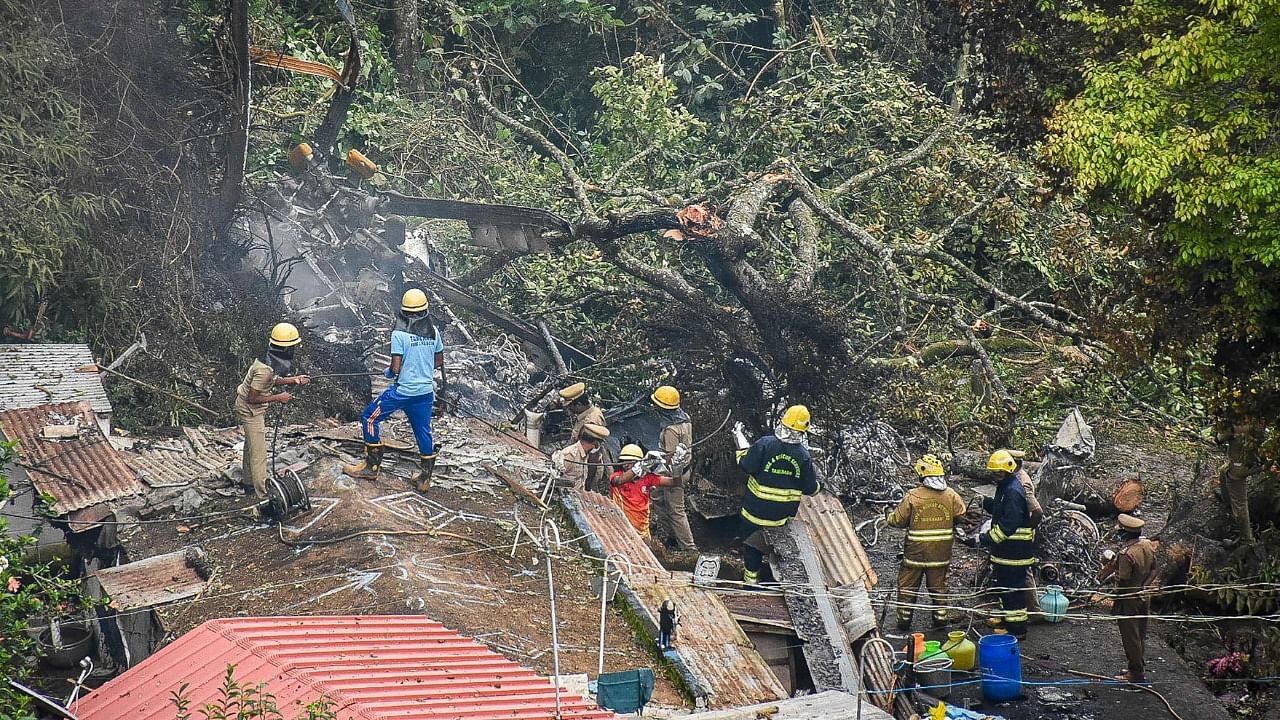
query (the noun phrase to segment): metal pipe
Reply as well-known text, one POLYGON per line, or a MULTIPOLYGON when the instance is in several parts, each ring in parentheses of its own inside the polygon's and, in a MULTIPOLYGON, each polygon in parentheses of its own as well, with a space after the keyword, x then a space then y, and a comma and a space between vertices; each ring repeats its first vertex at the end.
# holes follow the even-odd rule
MULTIPOLYGON (((615 552, 608 555, 603 564, 601 588, 601 604, 598 664, 597 680, 604 672, 604 650, 606 623, 607 590, 609 579, 609 563, 616 558, 626 563, 631 569, 631 562, 628 557, 620 553, 615 552)), ((620 569, 615 565, 617 576, 615 583, 620 583, 624 575, 620 569)))
POLYGON ((554 547, 557 552, 561 547, 561 540, 558 528, 552 519, 548 517, 543 520, 541 531, 546 559, 550 603, 552 638, 555 702, 555 720, 562 720, 561 707, 560 674, 558 631, 558 617, 557 612, 551 548, 551 537, 554 536, 554 547))

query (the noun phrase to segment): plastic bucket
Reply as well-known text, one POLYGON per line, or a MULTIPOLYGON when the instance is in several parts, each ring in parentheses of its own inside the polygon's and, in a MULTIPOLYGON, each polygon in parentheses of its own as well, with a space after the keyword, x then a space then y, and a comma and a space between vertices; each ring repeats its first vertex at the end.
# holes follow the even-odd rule
POLYGON ((1017 699, 1022 695, 1021 659, 1017 637, 1006 634, 994 634, 982 637, 978 645, 978 658, 981 675, 981 685, 984 698, 991 702, 1006 702, 1017 699))
POLYGON ((935 655, 917 663, 915 667, 917 678, 921 687, 930 695, 936 698, 943 699, 948 698, 952 692, 951 680, 953 661, 945 655, 935 655))

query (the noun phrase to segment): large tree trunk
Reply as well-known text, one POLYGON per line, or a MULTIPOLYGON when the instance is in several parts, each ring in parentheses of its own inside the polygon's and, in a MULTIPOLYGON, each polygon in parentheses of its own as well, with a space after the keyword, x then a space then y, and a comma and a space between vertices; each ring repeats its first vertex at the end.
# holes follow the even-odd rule
POLYGON ((220 192, 218 217, 214 218, 218 227, 225 229, 231 220, 240 201, 247 160, 249 119, 251 100, 249 41, 249 15, 248 0, 228 0, 228 19, 232 74, 231 111, 233 119, 226 145, 223 184, 220 192))
POLYGON ((417 0, 395 0, 387 11, 391 34, 391 55, 398 78, 398 86, 402 92, 414 93, 423 91, 422 77, 418 66, 422 56, 422 36, 419 24, 417 0))

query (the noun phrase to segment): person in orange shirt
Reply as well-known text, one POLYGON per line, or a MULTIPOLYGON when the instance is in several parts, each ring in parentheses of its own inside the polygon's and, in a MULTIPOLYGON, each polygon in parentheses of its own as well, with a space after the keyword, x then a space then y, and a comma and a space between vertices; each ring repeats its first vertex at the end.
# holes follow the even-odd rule
POLYGON ((629 444, 621 449, 615 471, 610 478, 610 492, 612 501, 620 507, 630 523, 645 539, 650 538, 651 490, 655 487, 664 487, 674 485, 675 479, 655 473, 645 465, 645 453, 638 445, 629 444))

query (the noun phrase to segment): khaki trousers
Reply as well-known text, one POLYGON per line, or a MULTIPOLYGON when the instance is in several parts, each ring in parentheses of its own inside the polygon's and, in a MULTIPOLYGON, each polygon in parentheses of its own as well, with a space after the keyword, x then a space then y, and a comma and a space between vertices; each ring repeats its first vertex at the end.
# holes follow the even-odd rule
POLYGON ((237 408, 244 437, 244 449, 242 457, 242 485, 247 489, 252 488, 257 497, 265 497, 267 493, 267 452, 265 420, 265 413, 249 414, 241 412, 237 408))
POLYGON ((1127 668, 1131 679, 1136 680, 1145 678, 1145 638, 1150 608, 1150 601, 1143 599, 1118 599, 1113 606, 1113 614, 1117 616, 1136 616, 1117 620, 1122 644, 1127 660, 1127 668))
POLYGON ((949 566, 923 568, 910 566, 904 563, 900 569, 898 580, 898 597, 899 605, 896 611, 897 618, 904 622, 910 622, 916 605, 920 605, 921 595, 918 591, 921 580, 923 578, 935 605, 932 612, 935 621, 945 621, 947 617, 947 610, 945 606, 948 602, 947 594, 948 588, 947 581, 949 566))
POLYGON ((684 483, 689 479, 685 479, 680 485, 653 488, 651 492, 651 500, 656 511, 654 515, 660 527, 665 527, 676 541, 679 550, 683 552, 698 552, 694 542, 687 514, 684 483))

